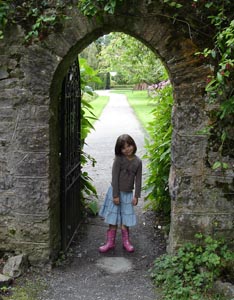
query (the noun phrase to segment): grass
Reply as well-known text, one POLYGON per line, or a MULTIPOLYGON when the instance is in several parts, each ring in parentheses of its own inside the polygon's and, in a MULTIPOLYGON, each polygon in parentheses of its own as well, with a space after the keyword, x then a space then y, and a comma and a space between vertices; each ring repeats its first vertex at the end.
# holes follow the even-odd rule
POLYGON ((39 300, 42 292, 47 288, 46 281, 41 277, 36 277, 38 278, 28 279, 23 279, 21 278, 17 280, 17 284, 15 284, 10 288, 6 288, 6 296, 5 296, 3 292, 1 297, 0 295, 0 299, 5 300, 39 300), (8 295, 7 291, 10 291, 8 295))
MULTIPOLYGON (((107 96, 98 96, 98 97, 89 101, 90 104, 93 108, 93 112, 97 118, 99 118, 103 110, 107 104, 109 100, 109 97, 107 96)), ((85 115, 88 117, 92 117, 92 114, 87 110, 85 110, 85 115)), ((95 119, 91 119, 89 120, 93 126, 96 120, 95 119)))
POLYGON ((129 103, 136 115, 143 128, 147 131, 147 127, 148 123, 152 121, 153 119, 152 111, 154 107, 147 94, 147 91, 142 91, 122 90, 112 90, 113 93, 122 94, 126 95, 129 103))

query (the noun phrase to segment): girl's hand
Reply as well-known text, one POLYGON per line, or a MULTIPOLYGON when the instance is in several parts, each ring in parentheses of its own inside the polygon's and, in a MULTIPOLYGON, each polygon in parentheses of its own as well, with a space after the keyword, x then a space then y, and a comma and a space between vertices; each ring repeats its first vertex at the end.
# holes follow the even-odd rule
POLYGON ((114 199, 113 197, 113 201, 115 205, 119 205, 120 203, 120 198, 119 197, 115 197, 114 199))
POLYGON ((138 203, 138 198, 136 197, 134 197, 132 201, 132 203, 135 207, 138 203))

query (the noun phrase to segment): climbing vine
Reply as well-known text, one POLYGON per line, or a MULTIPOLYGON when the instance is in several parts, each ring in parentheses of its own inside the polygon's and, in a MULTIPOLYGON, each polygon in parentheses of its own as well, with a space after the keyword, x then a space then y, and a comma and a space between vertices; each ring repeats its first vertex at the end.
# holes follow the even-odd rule
MULTIPOLYGON (((0 39, 2 39, 4 35, 4 31, 7 23, 20 24, 25 28, 27 33, 25 37, 25 42, 29 43, 43 40, 51 31, 57 30, 61 29, 63 23, 68 17, 65 12, 65 10, 72 6, 72 1, 62 1, 58 0, 54 3, 48 0, 38 1, 29 0, 25 1, 0 0, 0 39)), ((98 0, 94 1, 88 0, 77 1, 77 6, 83 14, 90 17, 96 15, 104 13, 102 12, 113 14, 116 8, 124 0, 98 0)))
POLYGON ((0 39, 4 38, 3 37, 3 32, 6 25, 7 24, 10 13, 10 6, 8 2, 9 1, 0 1, 0 39))
POLYGON ((205 90, 207 94, 206 101, 214 107, 209 111, 210 122, 209 127, 206 131, 210 136, 210 140, 211 148, 219 154, 219 159, 211 166, 213 169, 220 168, 224 169, 229 167, 226 163, 222 161, 222 157, 226 155, 234 157, 233 146, 233 135, 230 126, 233 126, 234 106, 234 45, 234 5, 233 1, 227 0, 200 0, 182 1, 163 0, 164 3, 174 10, 174 19, 183 19, 182 14, 188 18, 186 22, 192 25, 194 32, 202 33, 214 38, 206 48, 201 45, 201 51, 196 53, 205 64, 209 64, 213 68, 212 73, 207 79, 205 90), (183 13, 187 10, 192 10, 192 14, 195 18, 191 20, 189 14, 183 13))
POLYGON ((78 3, 78 7, 84 15, 92 17, 90 16, 92 16, 105 12, 111 14, 113 14, 114 13, 117 6, 123 2, 123 0, 98 0, 94 1, 90 0, 80 0, 78 3))
POLYGON ((68 17, 65 13, 65 9, 68 6, 62 1, 57 1, 53 6, 51 2, 47 0, 41 1, 36 1, 30 0, 21 2, 9 0, 0 0, 0 39, 2 39, 4 35, 5 28, 8 23, 13 24, 20 24, 24 28, 26 32, 25 39, 26 44, 43 40, 50 32, 61 29, 63 23, 68 17))

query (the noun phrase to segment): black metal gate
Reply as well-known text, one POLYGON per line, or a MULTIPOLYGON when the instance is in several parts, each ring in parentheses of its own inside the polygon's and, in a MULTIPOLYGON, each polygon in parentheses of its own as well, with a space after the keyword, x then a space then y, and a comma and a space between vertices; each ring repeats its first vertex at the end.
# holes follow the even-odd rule
POLYGON ((61 103, 61 199, 61 216, 62 248, 65 252, 70 244, 81 220, 80 180, 81 167, 80 162, 80 131, 81 127, 80 122, 81 98, 80 79, 80 73, 78 59, 70 66, 68 73, 63 81, 61 103))

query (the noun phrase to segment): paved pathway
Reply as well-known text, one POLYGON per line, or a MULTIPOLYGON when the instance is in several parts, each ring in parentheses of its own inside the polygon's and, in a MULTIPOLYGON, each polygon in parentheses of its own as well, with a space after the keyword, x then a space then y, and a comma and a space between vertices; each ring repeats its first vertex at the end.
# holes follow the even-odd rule
POLYGON ((122 134, 126 133, 131 135, 138 146, 137 155, 141 157, 144 152, 144 143, 145 133, 135 116, 134 112, 127 102, 125 95, 111 93, 108 91, 100 91, 99 94, 104 95, 109 95, 110 99, 108 104, 105 108, 99 120, 95 124, 95 130, 93 130, 86 139, 87 145, 84 150, 96 159, 97 163, 95 169, 90 165, 86 167, 88 172, 95 181, 95 185, 97 188, 100 198, 103 198, 110 183, 111 177, 111 171, 114 155, 114 148, 117 137, 122 134))
MULTIPOLYGON (((81 227, 72 244, 68 260, 48 274, 46 278, 48 286, 41 299, 44 300, 121 300, 155 300, 159 299, 149 276, 149 269, 156 257, 165 251, 165 243, 161 233, 154 225, 154 216, 150 213, 143 213, 142 209, 144 200, 140 200, 136 209, 136 213, 138 217, 138 225, 131 230, 131 239, 136 249, 134 253, 128 254, 122 247, 120 234, 118 231, 116 249, 105 254, 99 254, 98 247, 104 242, 106 230, 108 226, 98 217, 91 217, 81 227)), ((114 156, 114 147, 117 137, 123 133, 128 133, 134 138, 138 147, 137 155, 142 156, 144 149, 144 133, 132 110, 129 106, 124 95, 110 94, 110 100, 103 112, 99 121, 96 122, 94 131, 88 136, 87 141, 88 145, 85 150, 97 160, 95 169, 89 165, 85 168, 93 179, 98 192, 100 203, 101 204, 111 179, 111 169, 114 156)))

